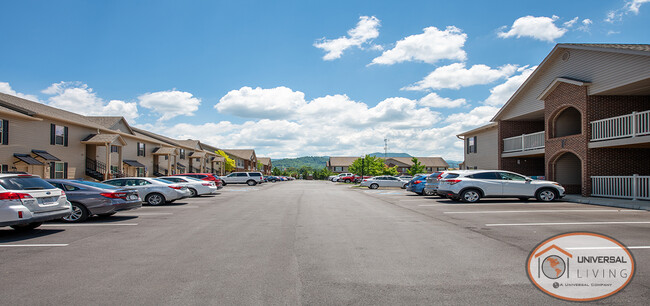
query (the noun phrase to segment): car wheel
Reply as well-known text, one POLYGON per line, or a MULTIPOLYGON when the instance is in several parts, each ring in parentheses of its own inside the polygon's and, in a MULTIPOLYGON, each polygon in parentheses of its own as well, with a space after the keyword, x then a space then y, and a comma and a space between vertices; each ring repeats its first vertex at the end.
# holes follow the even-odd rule
POLYGON ((557 196, 557 192, 554 190, 550 188, 543 188, 537 192, 536 197, 538 201, 549 202, 556 200, 557 196))
POLYGON ((190 197, 194 197, 198 196, 198 194, 196 190, 192 188, 189 188, 190 193, 190 197))
POLYGON ((249 180, 246 182, 248 186, 254 186, 258 183, 257 182, 253 180, 249 180))
POLYGON ((463 191, 460 195, 461 202, 462 201, 468 203, 474 203, 479 201, 481 197, 481 195, 479 191, 474 189, 470 189, 463 191))
POLYGON ((378 184, 374 183, 370 185, 369 188, 372 189, 377 189, 379 187, 378 184))
POLYGON ((86 220, 89 216, 89 213, 87 209, 82 205, 78 203, 72 202, 72 210, 71 214, 61 219, 67 222, 82 222, 86 220))
POLYGON ((103 218, 109 217, 115 215, 116 213, 117 212, 113 212, 109 213, 99 214, 96 216, 103 218))
POLYGON ((222 186, 226 186, 228 184, 224 181, 222 181, 222 186))
POLYGON ((349 179, 345 179, 344 182, 346 183, 350 183, 350 180, 349 179))
POLYGON ((423 195, 427 196, 431 196, 435 194, 434 193, 433 190, 425 190, 427 189, 423 190, 423 195))
POLYGON ((402 185, 401 189, 402 187, 402 189, 406 189, 407 184, 403 184, 405 185, 402 185))
POLYGON ((10 227, 17 231, 29 231, 34 229, 42 225, 42 222, 32 222, 34 223, 15 225, 13 225, 10 227))
POLYGON ((152 193, 148 195, 147 195, 145 199, 145 203, 146 202, 150 205, 155 206, 160 205, 166 202, 164 196, 158 193, 152 193))

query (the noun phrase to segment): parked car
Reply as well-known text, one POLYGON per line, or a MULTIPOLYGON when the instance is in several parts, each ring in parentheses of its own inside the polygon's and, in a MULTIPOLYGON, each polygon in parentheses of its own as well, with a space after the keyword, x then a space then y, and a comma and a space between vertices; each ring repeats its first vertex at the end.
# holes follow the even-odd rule
POLYGON ((339 182, 350 183, 355 181, 358 176, 354 175, 355 174, 352 174, 344 176, 339 176, 338 179, 339 182))
POLYGON ((176 174, 172 176, 181 176, 192 177, 203 180, 208 181, 213 181, 219 189, 222 189, 223 185, 223 183, 220 177, 214 174, 210 173, 185 173, 181 174, 176 174))
MULTIPOLYGON (((448 172, 449 171, 439 171, 427 176, 425 186, 423 190, 423 194, 427 196, 436 195, 438 195, 437 191, 440 182, 448 172)), ((439 196, 444 197, 443 195, 439 195, 439 196)))
POLYGON ((255 186, 255 185, 263 183, 263 176, 261 172, 234 172, 226 176, 221 177, 224 186, 228 184, 246 184, 250 186, 255 186))
POLYGON ((110 185, 96 182, 76 180, 54 179, 45 179, 48 183, 64 191, 72 207, 72 212, 67 216, 61 219, 67 222, 82 222, 94 215, 105 217, 110 216, 120 211, 136 209, 142 207, 142 202, 136 190, 124 189, 110 185))
POLYGON ((218 189, 214 181, 207 181, 193 177, 185 176, 168 176, 159 178, 170 181, 178 184, 187 187, 190 192, 190 197, 195 197, 208 194, 212 194, 217 193, 218 189))
POLYGON ((335 176, 330 180, 333 182, 339 182, 341 177, 349 176, 353 176, 355 174, 351 173, 341 173, 335 176))
POLYGON ((362 180, 360 186, 367 187, 371 189, 376 189, 380 187, 399 187, 403 188, 408 182, 397 177, 391 176, 377 176, 362 180))
POLYGON ((274 176, 264 176, 265 183, 266 182, 275 182, 280 181, 282 180, 278 177, 274 176))
POLYGON ((406 186, 406 190, 409 191, 413 192, 419 195, 424 195, 424 189, 426 184, 426 180, 429 175, 430 174, 425 174, 423 175, 418 175, 416 176, 408 182, 406 186))
POLYGON ((560 198, 564 196, 565 190, 559 183, 550 181, 540 180, 534 180, 526 176, 508 171, 492 170, 466 170, 464 171, 450 171, 440 183, 438 193, 443 194, 453 200, 460 200, 464 202, 474 203, 485 197, 516 198, 523 200, 534 197, 540 201, 549 202, 560 198))
POLYGON ((360 183, 363 179, 367 179, 373 177, 371 176, 364 176, 362 177, 357 175, 356 177, 355 175, 355 179, 354 182, 356 183, 360 183))
POLYGON ((176 200, 186 198, 190 196, 190 192, 187 187, 176 184, 173 182, 157 178, 137 177, 126 177, 109 180, 102 182, 111 185, 121 187, 125 187, 129 189, 135 189, 138 193, 140 197, 146 203, 153 206, 172 202, 176 200))
POLYGON ((9 226, 16 230, 30 230, 40 226, 43 222, 62 218, 71 214, 71 205, 67 198, 65 191, 58 189, 39 177, 34 175, 26 174, 6 174, 0 174, 0 227, 9 226))
POLYGON ((410 180, 414 178, 414 176, 407 174, 403 174, 398 176, 397 177, 403 180, 409 181, 410 180))

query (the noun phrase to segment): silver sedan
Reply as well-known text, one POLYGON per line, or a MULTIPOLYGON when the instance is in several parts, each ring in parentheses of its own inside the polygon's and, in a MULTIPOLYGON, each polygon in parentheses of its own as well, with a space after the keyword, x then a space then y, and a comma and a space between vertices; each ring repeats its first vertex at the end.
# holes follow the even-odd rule
POLYGON ((403 188, 408 182, 397 177, 391 176, 377 176, 362 180, 360 185, 372 189, 376 189, 380 187, 398 187, 403 188))
POLYGON ((138 177, 126 177, 124 178, 118 178, 105 181, 103 183, 115 186, 124 187, 137 190, 140 197, 146 203, 150 205, 158 205, 172 202, 179 199, 190 197, 190 192, 187 187, 176 184, 172 182, 156 178, 138 177))
POLYGON ((171 181, 180 185, 186 186, 190 191, 192 197, 209 194, 217 193, 218 188, 215 183, 211 181, 207 181, 191 177, 183 176, 170 176, 166 177, 160 177, 160 179, 171 181))

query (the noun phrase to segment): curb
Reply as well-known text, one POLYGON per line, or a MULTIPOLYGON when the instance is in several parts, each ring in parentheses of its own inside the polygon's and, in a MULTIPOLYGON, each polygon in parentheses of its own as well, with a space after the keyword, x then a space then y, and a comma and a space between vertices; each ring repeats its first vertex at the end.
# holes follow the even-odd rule
POLYGON ((579 198, 575 199, 565 197, 560 200, 564 200, 562 201, 592 205, 614 207, 650 211, 650 202, 646 204, 647 203, 621 203, 611 202, 605 203, 600 199, 579 198))

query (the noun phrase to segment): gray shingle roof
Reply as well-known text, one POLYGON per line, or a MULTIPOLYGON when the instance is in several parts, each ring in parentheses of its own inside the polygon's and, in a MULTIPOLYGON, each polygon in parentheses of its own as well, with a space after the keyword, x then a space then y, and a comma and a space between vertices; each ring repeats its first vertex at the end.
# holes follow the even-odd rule
POLYGON ((334 167, 339 166, 350 166, 355 160, 361 158, 359 157, 330 157, 328 162, 328 166, 334 167))
POLYGON ((600 44, 578 43, 566 43, 559 45, 576 46, 593 47, 615 49, 630 50, 646 52, 650 52, 650 44, 600 44))

